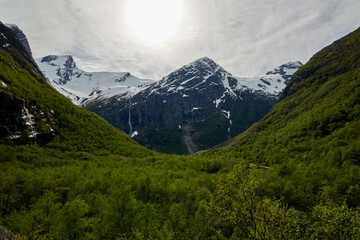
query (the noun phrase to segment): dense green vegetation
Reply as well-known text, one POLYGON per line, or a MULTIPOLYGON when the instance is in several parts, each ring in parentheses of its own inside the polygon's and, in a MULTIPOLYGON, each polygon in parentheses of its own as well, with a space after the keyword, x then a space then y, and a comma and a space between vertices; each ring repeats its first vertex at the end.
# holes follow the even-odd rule
POLYGON ((180 154, 186 151, 182 141, 181 130, 179 129, 173 129, 161 128, 159 129, 151 128, 146 130, 147 134, 148 133, 145 137, 153 142, 154 148, 153 146, 154 151, 160 152, 163 153, 169 153, 180 154))
POLYGON ((121 160, 115 157, 102 157, 90 155, 88 160, 83 160, 85 153, 63 153, 38 147, 22 146, 2 149, 1 164, 1 225, 7 226, 14 232, 33 239, 124 239, 141 239, 145 238, 164 239, 208 239, 216 236, 221 239, 229 237, 257 239, 281 239, 288 239, 291 235, 295 239, 308 239, 329 234, 342 234, 343 239, 357 239, 360 235, 359 222, 360 214, 358 210, 351 208, 341 202, 337 204, 328 199, 306 212, 286 207, 284 199, 275 200, 271 197, 262 197, 261 193, 267 185, 262 170, 244 164, 236 165, 231 172, 232 164, 221 160, 207 160, 200 156, 185 157, 164 155, 139 159, 121 160))
POLYGON ((315 55, 309 62, 296 73, 284 97, 264 119, 230 142, 228 146, 189 156, 164 155, 154 153, 138 145, 123 133, 119 132, 99 117, 75 106, 52 89, 41 76, 34 75, 20 65, 8 51, 0 49, 0 80, 8 85, 4 89, 35 104, 45 112, 55 111, 53 118, 56 137, 44 146, 34 145, 16 145, 11 142, 0 145, 0 224, 27 239, 360 239, 360 85, 360 29, 315 55))
POLYGON ((227 131, 230 126, 229 125, 229 121, 227 118, 220 114, 217 115, 219 116, 215 116, 204 121, 203 122, 199 122, 195 124, 196 134, 193 135, 193 138, 195 142, 196 142, 200 149, 207 149, 209 145, 210 146, 214 146, 219 144, 228 139, 229 135, 227 131), (208 130, 208 129, 212 129, 212 133, 218 138, 208 138, 206 134, 208 130))
POLYGON ((183 157, 167 156, 150 157, 142 159, 131 159, 121 160, 115 157, 103 157, 90 155, 83 153, 63 153, 53 150, 25 146, 1 149, 2 154, 1 161, 1 189, 2 193, 1 210, 2 216, 0 224, 10 227, 14 232, 28 236, 37 231, 40 236, 48 233, 52 236, 61 239, 112 239, 124 237, 143 237, 166 238, 170 235, 175 235, 177 239, 190 238, 198 233, 195 225, 195 217, 200 201, 215 189, 215 181, 216 175, 207 173, 207 164, 196 159, 188 160, 183 157), (83 160, 84 156, 89 156, 89 160, 83 160))

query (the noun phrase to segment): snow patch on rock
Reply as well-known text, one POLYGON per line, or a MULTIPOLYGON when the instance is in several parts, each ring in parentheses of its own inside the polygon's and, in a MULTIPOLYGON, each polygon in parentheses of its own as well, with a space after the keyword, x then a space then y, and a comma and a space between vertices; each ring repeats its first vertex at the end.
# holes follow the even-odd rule
POLYGON ((192 107, 194 108, 190 111, 192 112, 198 110, 202 109, 200 108, 202 107, 192 107))
POLYGON ((0 35, 2 37, 6 39, 7 39, 5 35, 1 32, 0 35))
POLYGON ((138 133, 139 132, 135 131, 131 134, 131 138, 132 138, 138 135, 138 133))
POLYGON ((36 124, 34 118, 34 117, 25 106, 22 110, 22 112, 21 117, 25 124, 30 131, 30 133, 29 137, 35 137, 38 133, 36 131, 36 124))
POLYGON ((0 80, 0 84, 4 86, 4 87, 8 87, 7 86, 4 82, 0 80))

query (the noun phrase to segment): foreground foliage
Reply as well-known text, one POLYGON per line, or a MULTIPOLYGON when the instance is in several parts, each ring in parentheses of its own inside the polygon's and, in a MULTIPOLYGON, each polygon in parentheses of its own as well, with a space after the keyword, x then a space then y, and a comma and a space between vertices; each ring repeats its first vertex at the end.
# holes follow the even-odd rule
POLYGON ((331 199, 321 202, 309 211, 300 211, 285 204, 284 199, 280 199, 276 200, 268 196, 262 197, 258 192, 264 184, 264 179, 262 175, 262 170, 256 169, 252 169, 242 163, 234 167, 231 173, 227 174, 220 182, 217 189, 208 203, 206 203, 206 208, 210 211, 214 223, 214 227, 221 238, 254 239, 356 239, 360 238, 360 209, 349 209, 346 203, 335 204, 331 199))
POLYGON ((268 185, 266 178, 267 170, 241 163, 234 166, 227 162, 214 163, 201 156, 184 157, 163 155, 155 157, 121 160, 114 156, 102 157, 89 155, 89 160, 83 160, 83 156, 89 153, 63 153, 53 150, 44 150, 35 146, 11 148, 12 153, 7 149, 0 149, 4 154, 1 158, 1 185, 0 224, 8 227, 14 232, 33 239, 141 239, 145 238, 160 239, 209 239, 214 237, 218 239, 236 238, 245 239, 333 239, 356 239, 360 237, 360 208, 349 208, 346 203, 329 200, 320 202, 307 211, 301 211, 287 204, 285 199, 276 199, 276 196, 264 196, 263 191, 268 185))

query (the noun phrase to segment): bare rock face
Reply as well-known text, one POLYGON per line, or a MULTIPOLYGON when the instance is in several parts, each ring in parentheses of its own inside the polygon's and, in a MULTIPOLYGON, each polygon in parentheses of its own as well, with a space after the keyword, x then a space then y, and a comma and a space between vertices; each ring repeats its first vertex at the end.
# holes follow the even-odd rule
POLYGON ((22 113, 22 110, 25 106, 25 102, 21 99, 14 96, 10 93, 0 90, 0 138, 13 134, 18 131, 21 131, 26 129, 25 125, 21 117, 22 113))
POLYGON ((0 240, 20 240, 23 238, 20 238, 14 235, 11 231, 6 228, 2 226, 0 226, 0 240))
POLYGON ((30 45, 26 36, 23 32, 17 25, 13 24, 5 24, 5 26, 6 26, 12 30, 16 35, 21 42, 25 47, 29 54, 32 55, 32 54, 31 50, 30 45))
POLYGON ((1 90, 0 91, 0 142, 5 142, 3 141, 10 140, 17 141, 36 136, 36 126, 33 115, 29 111, 26 107, 24 100, 15 96, 11 93, 1 90))
POLYGON ((11 93, 0 89, 0 143, 11 141, 20 144, 29 143, 33 143, 44 144, 51 140, 54 136, 54 132, 50 132, 46 133, 40 131, 38 125, 35 120, 34 114, 38 115, 41 119, 40 121, 44 122, 49 122, 49 117, 44 115, 46 114, 37 108, 36 105, 31 105, 31 108, 28 108, 25 103, 25 100, 15 96, 11 93))

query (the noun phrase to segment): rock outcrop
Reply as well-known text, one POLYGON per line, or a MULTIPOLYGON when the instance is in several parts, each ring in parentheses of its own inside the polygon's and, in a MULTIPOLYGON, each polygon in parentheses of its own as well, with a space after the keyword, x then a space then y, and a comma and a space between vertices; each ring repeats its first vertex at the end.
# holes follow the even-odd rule
POLYGON ((0 226, 0 240, 22 240, 22 238, 18 237, 9 230, 6 228, 2 226, 0 226))
POLYGON ((46 116, 35 104, 30 104, 30 108, 27 107, 24 99, 19 98, 15 96, 11 93, 0 89, 0 143, 12 141, 18 144, 31 143, 44 144, 48 142, 53 138, 55 134, 52 130, 51 125, 51 113, 46 116), (43 123, 48 125, 49 131, 45 132, 41 130, 38 123, 39 121, 43 123), (38 116, 38 121, 35 120, 34 114, 38 116))

